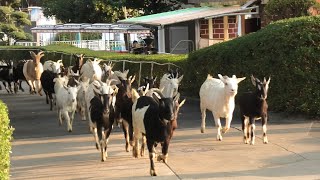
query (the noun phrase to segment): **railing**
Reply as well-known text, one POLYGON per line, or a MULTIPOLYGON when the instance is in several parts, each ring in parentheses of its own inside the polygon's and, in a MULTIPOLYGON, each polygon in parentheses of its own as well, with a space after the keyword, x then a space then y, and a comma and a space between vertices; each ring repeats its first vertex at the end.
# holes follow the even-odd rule
POLYGON ((35 46, 38 44, 35 42, 16 42, 15 45, 24 46, 35 46))
MULTIPOLYGON (((194 43, 192 40, 180 40, 174 47, 171 51, 170 54, 172 54, 172 52, 179 46, 177 45, 181 45, 179 44, 183 42, 191 43, 192 47, 191 45, 192 48, 192 51, 190 52, 194 51, 195 48, 194 43)), ((189 50, 189 46, 188 44, 188 48, 189 50)))
MULTIPOLYGON (((123 72, 126 68, 126 63, 140 64, 139 65, 138 79, 137 82, 139 87, 141 83, 141 79, 142 71, 146 72, 144 71, 148 68, 143 68, 142 64, 150 64, 150 77, 153 77, 154 75, 154 65, 165 66, 166 70, 168 70, 172 68, 173 67, 178 68, 182 68, 172 63, 160 63, 152 61, 139 61, 121 60, 112 60, 108 59, 104 61, 110 61, 114 63, 122 63, 122 70, 123 72)), ((69 66, 71 66, 72 56, 70 56, 70 54, 58 51, 44 51, 44 53, 58 53, 63 61, 63 62, 68 61, 69 61, 69 66), (71 59, 66 59, 65 60, 64 55, 68 55, 70 58, 71 59)), ((27 51, 34 50, 39 51, 39 49, 0 49, 0 55, 2 50, 8 51, 13 50, 27 51)), ((85 56, 85 59, 93 59, 96 57, 93 57, 85 56)), ((135 73, 137 72, 132 72, 135 73)), ((104 60, 103 58, 102 60, 104 60)))
MULTIPOLYGON (((117 51, 126 51, 125 46, 125 42, 123 41, 105 40, 106 41, 100 40, 83 40, 79 41, 44 41, 39 43, 39 46, 44 46, 52 44, 69 44, 75 46, 79 48, 87 48, 92 50, 96 50, 117 51)), ((26 46, 38 46, 37 43, 38 42, 16 42, 15 45, 26 46)))

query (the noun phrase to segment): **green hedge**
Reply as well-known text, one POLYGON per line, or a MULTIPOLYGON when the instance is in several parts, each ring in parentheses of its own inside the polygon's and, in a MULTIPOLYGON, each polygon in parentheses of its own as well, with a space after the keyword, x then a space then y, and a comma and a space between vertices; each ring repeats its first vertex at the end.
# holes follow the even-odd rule
POLYGON ((6 105, 0 100, 0 147, 0 179, 3 180, 9 179, 10 161, 11 144, 13 129, 9 124, 10 122, 8 115, 8 110, 6 105))
MULTIPOLYGON (((187 55, 160 54, 146 55, 139 55, 135 54, 123 53, 100 51, 95 51, 84 48, 77 48, 73 46, 65 44, 59 44, 57 45, 53 45, 37 47, 8 46, 0 46, 0 59, 11 59, 17 61, 23 59, 31 59, 29 52, 31 50, 35 51, 40 50, 45 51, 45 56, 41 60, 42 64, 43 63, 48 60, 55 60, 62 59, 65 66, 69 66, 74 65, 75 59, 71 54, 85 54, 85 60, 94 57, 99 58, 105 60, 113 60, 115 63, 114 70, 122 70, 122 62, 117 60, 143 61, 163 63, 171 62, 178 66, 182 67, 183 63, 186 59, 187 55)), ((158 77, 158 80, 167 71, 168 67, 154 64, 153 69, 153 75, 158 77)), ((136 63, 128 63, 128 61, 125 65, 125 69, 130 69, 129 75, 139 74, 139 70, 140 64, 136 63)), ((147 63, 143 63, 142 66, 141 78, 151 75, 151 64, 147 63)), ((137 80, 140 77, 136 76, 137 80)))
POLYGON ((50 59, 53 60, 57 59, 61 59, 61 53, 68 54, 67 57, 63 57, 63 59, 68 60, 70 59, 69 54, 85 54, 85 56, 90 57, 96 57, 101 59, 110 60, 130 60, 145 61, 168 62, 176 62, 187 59, 187 55, 160 54, 149 55, 139 54, 134 54, 117 52, 95 51, 85 48, 79 48, 66 44, 58 44, 54 45, 35 47, 11 46, 0 46, 0 59, 12 59, 16 60, 25 59, 29 59, 31 58, 28 53, 29 49, 36 50, 34 49, 39 49, 43 51, 46 51, 50 54, 42 59, 46 60, 50 59), (16 52, 13 54, 10 52, 16 52))
POLYGON ((185 75, 184 84, 188 84, 186 90, 192 95, 197 95, 200 87, 209 73, 216 77, 218 73, 230 76, 234 74, 238 77, 246 76, 248 78, 239 84, 239 93, 253 88, 249 78, 251 74, 261 78, 271 76, 270 86, 268 100, 271 109, 281 111, 303 113, 311 115, 320 115, 320 85, 319 81, 320 77, 319 68, 320 70, 320 16, 314 17, 305 17, 289 19, 276 22, 267 26, 256 33, 252 33, 234 40, 222 43, 205 48, 190 54, 185 67, 189 72, 185 75))

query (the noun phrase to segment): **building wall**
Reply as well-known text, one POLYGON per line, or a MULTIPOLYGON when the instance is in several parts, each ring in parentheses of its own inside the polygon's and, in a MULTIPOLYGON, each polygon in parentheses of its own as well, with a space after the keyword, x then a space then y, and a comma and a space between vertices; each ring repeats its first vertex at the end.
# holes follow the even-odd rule
MULTIPOLYGON (((224 30, 223 17, 218 17, 220 18, 216 18, 212 19, 213 33, 213 39, 222 40, 224 39, 224 30)), ((228 27, 229 39, 232 39, 237 37, 238 28, 236 18, 236 16, 231 16, 229 17, 228 18, 228 27)), ((206 19, 201 19, 200 22, 200 37, 206 39, 210 38, 209 37, 209 33, 208 20, 206 19)))

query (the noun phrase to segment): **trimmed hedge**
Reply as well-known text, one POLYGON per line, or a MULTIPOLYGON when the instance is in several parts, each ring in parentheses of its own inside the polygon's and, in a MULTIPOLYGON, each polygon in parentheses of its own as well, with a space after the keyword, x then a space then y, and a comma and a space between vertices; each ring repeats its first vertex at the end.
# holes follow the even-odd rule
MULTIPOLYGON (((11 59, 17 61, 23 59, 31 59, 29 51, 32 50, 34 51, 39 50, 45 51, 45 56, 41 60, 42 64, 43 63, 48 60, 55 60, 62 59, 65 66, 70 66, 75 64, 75 59, 71 54, 85 54, 85 61, 89 58, 95 57, 101 59, 108 60, 112 60, 116 62, 113 69, 118 70, 122 70, 122 65, 123 65, 121 61, 117 62, 117 60, 143 61, 155 62, 162 63, 166 63, 171 62, 178 66, 182 67, 183 63, 186 59, 187 55, 160 54, 144 55, 131 54, 127 53, 123 53, 100 51, 95 51, 84 48, 79 48, 66 44, 59 44, 57 45, 53 45, 37 47, 8 46, 0 46, 0 59, 11 59)), ((153 69, 153 76, 157 76, 159 81, 159 79, 167 71, 168 67, 166 66, 154 64, 153 69)), ((126 69, 130 69, 129 75, 137 74, 135 75, 139 74, 140 64, 138 63, 132 63, 126 62, 125 65, 126 69)), ((142 63, 141 79, 146 76, 150 76, 151 64, 146 63, 142 63)), ((138 79, 138 76, 135 78, 138 79)), ((137 81, 134 82, 137 83, 137 81)))
POLYGON ((282 20, 271 24, 257 32, 226 42, 214 45, 197 51, 190 54, 185 67, 189 72, 185 75, 184 84, 190 85, 185 88, 189 94, 197 96, 201 85, 204 81, 209 73, 216 77, 218 73, 230 76, 234 74, 238 77, 246 76, 248 78, 239 84, 239 93, 249 89, 253 89, 249 77, 252 74, 260 78, 271 76, 271 78, 268 101, 271 110, 289 112, 303 113, 311 115, 320 115, 320 82, 319 64, 320 56, 320 16, 314 16, 310 17, 304 17, 282 20))
MULTIPOLYGON (((110 60, 127 60, 146 61, 167 62, 176 62, 187 59, 187 55, 160 54, 155 54, 151 55, 123 53, 117 52, 95 51, 85 48, 78 48, 71 45, 65 44, 58 44, 56 45, 52 45, 36 47, 11 46, 0 46, 0 59, 8 59, 8 58, 16 60, 25 59, 29 59, 31 58, 28 52, 28 49, 38 49, 49 52, 51 54, 48 56, 44 56, 43 60, 56 60, 53 58, 57 58, 61 59, 61 53, 70 54, 85 54, 86 57, 96 57, 101 59, 110 60), (10 53, 14 50, 14 54, 10 53), (18 50, 20 49, 25 50, 25 51, 18 50)), ((68 60, 71 58, 69 57, 63 57, 63 59, 68 60)))
POLYGON ((10 160, 11 144, 13 129, 9 124, 10 122, 8 115, 8 110, 6 105, 0 100, 0 147, 0 179, 3 180, 9 179, 10 167, 10 160))

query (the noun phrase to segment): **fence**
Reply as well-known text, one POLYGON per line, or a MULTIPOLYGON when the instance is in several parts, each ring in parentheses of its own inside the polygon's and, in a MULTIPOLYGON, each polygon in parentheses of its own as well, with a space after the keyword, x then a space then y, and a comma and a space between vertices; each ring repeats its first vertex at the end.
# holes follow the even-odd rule
POLYGON ((99 50, 114 51, 126 51, 125 47, 125 43, 124 41, 106 40, 82 40, 80 41, 45 41, 39 42, 39 45, 37 45, 37 42, 16 42, 15 45, 26 46, 46 46, 52 44, 69 44, 75 46, 79 48, 86 48, 97 51, 99 50))
MULTIPOLYGON (((141 78, 146 76, 155 77, 155 76, 159 77, 161 76, 170 69, 173 68, 177 68, 181 69, 182 68, 172 63, 160 63, 152 61, 136 61, 124 60, 120 60, 100 59, 107 62, 111 62, 115 63, 114 70, 119 70, 123 71, 127 69, 131 70, 130 71, 130 75, 132 72, 133 74, 138 73, 137 85, 140 86, 141 82, 141 78), (149 66, 151 67, 146 67, 149 66)), ((68 54, 63 52, 55 51, 44 51, 45 56, 41 59, 42 63, 43 63, 48 60, 52 60, 56 61, 60 59, 61 59, 64 65, 67 66, 72 66, 74 63, 75 58, 71 55, 73 54, 68 54)), ((23 56, 27 56, 27 58, 25 57, 23 58, 19 57, 22 59, 31 59, 31 57, 28 52, 31 51, 41 51, 38 49, 0 49, 0 55, 0 59, 9 60, 8 58, 9 56, 2 52, 1 51, 25 51, 27 52, 23 52, 23 56)), ((13 60, 18 61, 19 59, 10 56, 10 59, 13 60)), ((86 59, 93 59, 96 57, 84 57, 84 61, 86 59)))

